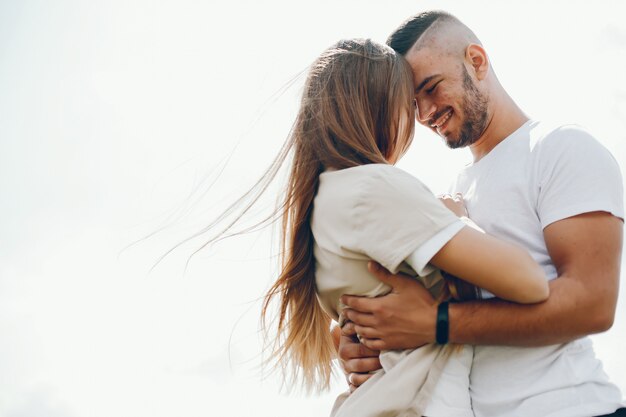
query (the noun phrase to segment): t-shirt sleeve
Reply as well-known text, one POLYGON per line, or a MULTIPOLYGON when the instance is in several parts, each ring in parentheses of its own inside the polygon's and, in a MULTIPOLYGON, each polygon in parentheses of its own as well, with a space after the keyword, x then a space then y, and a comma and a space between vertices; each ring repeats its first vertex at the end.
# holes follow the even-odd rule
POLYGON ((541 140, 538 173, 539 190, 537 206, 538 214, 543 228, 556 221, 583 213, 595 211, 604 211, 624 219, 623 192, 623 184, 619 166, 611 153, 586 131, 575 126, 564 126, 549 133, 541 140))
POLYGON ((426 241, 406 258, 407 263, 416 271, 419 276, 425 276, 431 273, 435 270, 435 267, 429 264, 430 261, 437 252, 448 242, 465 226, 463 222, 459 221, 451 224, 426 241))
POLYGON ((455 234, 464 226, 461 220, 445 207, 422 182, 405 172, 392 166, 380 165, 365 178, 356 198, 352 217, 354 236, 352 240, 353 249, 366 255, 379 263, 392 272, 397 272, 400 264, 421 247, 443 232, 445 236, 435 242, 439 247, 432 253, 432 245, 420 258, 420 263, 425 264, 455 234), (450 226, 449 232, 444 232, 450 226))

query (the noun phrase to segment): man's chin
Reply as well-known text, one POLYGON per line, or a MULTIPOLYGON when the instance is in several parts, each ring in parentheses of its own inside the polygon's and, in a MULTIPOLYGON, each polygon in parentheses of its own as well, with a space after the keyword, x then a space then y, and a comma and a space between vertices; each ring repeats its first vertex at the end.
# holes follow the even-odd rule
POLYGON ((447 136, 443 136, 444 135, 441 136, 448 147, 448 148, 453 149, 457 149, 461 147, 462 147, 459 140, 449 135, 447 136))
POLYGON ((479 138, 479 136, 470 136, 462 133, 461 134, 454 136, 450 134, 446 136, 441 136, 444 140, 447 146, 451 149, 458 149, 467 147, 475 143, 479 138))

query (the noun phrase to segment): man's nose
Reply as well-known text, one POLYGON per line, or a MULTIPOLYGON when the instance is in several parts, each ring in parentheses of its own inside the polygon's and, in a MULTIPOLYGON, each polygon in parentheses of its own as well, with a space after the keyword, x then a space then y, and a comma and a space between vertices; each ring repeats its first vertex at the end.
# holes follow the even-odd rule
POLYGON ((436 109, 435 105, 431 100, 423 99, 416 99, 416 103, 417 107, 416 116, 418 122, 422 124, 427 124, 429 120, 430 120, 436 109))

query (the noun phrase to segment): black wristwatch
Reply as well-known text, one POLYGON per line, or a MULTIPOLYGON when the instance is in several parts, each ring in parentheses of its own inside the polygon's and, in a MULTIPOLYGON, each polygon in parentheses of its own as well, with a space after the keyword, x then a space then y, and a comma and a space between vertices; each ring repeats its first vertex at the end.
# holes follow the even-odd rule
POLYGON ((449 321, 448 306, 449 304, 446 300, 438 305, 436 323, 436 340, 437 344, 443 345, 448 342, 449 330, 449 321))

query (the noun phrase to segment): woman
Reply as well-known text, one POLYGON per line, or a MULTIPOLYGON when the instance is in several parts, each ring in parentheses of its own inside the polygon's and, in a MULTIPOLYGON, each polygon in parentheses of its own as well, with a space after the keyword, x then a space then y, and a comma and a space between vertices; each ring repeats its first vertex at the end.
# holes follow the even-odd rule
MULTIPOLYGON (((370 40, 343 40, 324 52, 311 67, 305 86, 300 109, 288 141, 268 176, 273 176, 288 154, 293 150, 293 160, 284 201, 280 211, 282 218, 281 275, 265 296, 263 308, 264 327, 272 300, 279 298, 277 334, 271 356, 293 379, 300 379, 309 388, 328 388, 336 350, 329 329, 331 320, 341 320, 340 296, 345 293, 373 296, 384 294, 389 289, 367 272, 367 261, 375 260, 393 272, 401 270, 421 280, 438 299, 473 297, 477 286, 486 289, 499 297, 521 303, 536 303, 548 298, 548 287, 542 270, 525 251, 469 227, 447 208, 418 180, 393 166, 409 147, 413 134, 415 112, 412 75, 408 64, 390 48, 370 40), (440 268, 464 280, 441 278, 440 268)), ((430 345, 415 350, 381 353, 382 370, 353 394, 339 398, 333 411, 338 416, 410 415, 435 417, 472 415, 467 382, 472 348, 430 345)))

